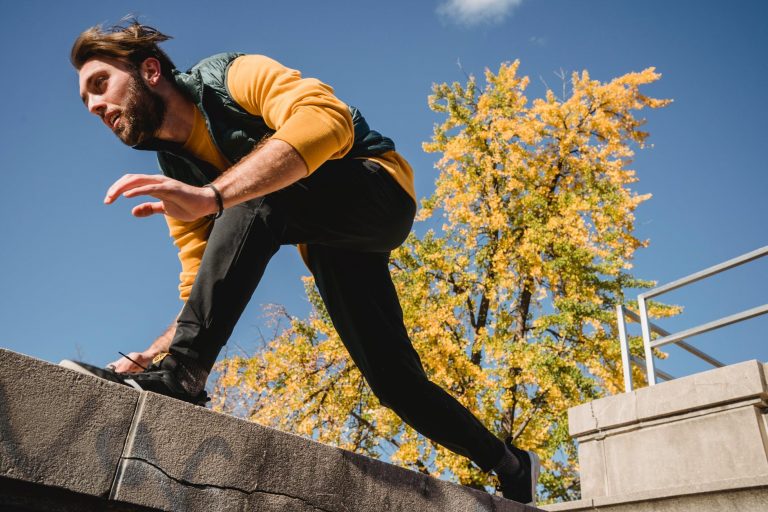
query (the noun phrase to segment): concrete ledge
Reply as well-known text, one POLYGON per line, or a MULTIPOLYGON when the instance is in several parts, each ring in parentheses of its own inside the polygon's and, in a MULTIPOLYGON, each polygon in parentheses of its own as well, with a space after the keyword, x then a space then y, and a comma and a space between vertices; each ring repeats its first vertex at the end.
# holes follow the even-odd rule
MULTIPOLYGON (((518 512, 538 510, 506 500, 298 437, 151 393, 140 392, 77 373, 0 348, 0 480, 35 488, 42 504, 48 494, 62 493, 74 500, 90 500, 99 504, 82 509, 204 511, 218 510, 359 512, 374 511, 474 511, 518 512)), ((0 506, 16 498, 0 485, 0 506)), ((29 503, 19 510, 54 510, 29 503)))
POLYGON ((575 501, 566 502, 548 505, 544 505, 540 508, 548 512, 575 512, 585 510, 594 510, 593 500, 589 499, 583 499, 575 501))
POLYGON ((569 409, 569 432, 572 437, 581 437, 589 433, 652 420, 669 416, 752 399, 764 401, 768 399, 768 387, 766 383, 766 365, 754 360, 716 369, 644 388, 628 393, 608 397, 569 409))
POLYGON ((28 482, 63 488, 87 495, 105 497, 109 495, 115 472, 139 397, 139 393, 127 387, 86 376, 12 352, 0 349, 0 475, 28 482))

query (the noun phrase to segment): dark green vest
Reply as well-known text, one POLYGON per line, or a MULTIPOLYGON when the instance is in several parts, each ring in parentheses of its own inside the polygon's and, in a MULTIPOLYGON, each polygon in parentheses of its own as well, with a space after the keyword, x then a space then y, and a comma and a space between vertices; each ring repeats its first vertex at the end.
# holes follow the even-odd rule
MULTIPOLYGON (((227 70, 232 61, 243 54, 237 53, 222 53, 203 59, 185 74, 174 69, 174 77, 178 88, 190 98, 201 111, 213 140, 220 151, 230 162, 235 163, 248 154, 258 142, 274 133, 266 124, 262 117, 250 114, 232 99, 226 87, 227 70)), ((188 184, 200 186, 212 182, 219 174, 219 170, 212 165, 193 156, 184 150, 180 144, 156 139, 152 139, 135 146, 134 149, 157 151, 158 164, 165 175, 188 184)), ((370 129, 364 118, 356 108, 349 107, 354 126, 354 145, 344 158, 379 155, 395 149, 393 141, 370 129)))

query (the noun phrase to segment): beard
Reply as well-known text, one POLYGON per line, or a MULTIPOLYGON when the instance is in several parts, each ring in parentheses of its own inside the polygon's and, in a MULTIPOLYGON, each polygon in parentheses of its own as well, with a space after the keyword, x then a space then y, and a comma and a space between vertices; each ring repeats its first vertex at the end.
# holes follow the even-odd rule
POLYGON ((121 141, 127 145, 134 146, 154 136, 161 126, 165 118, 166 106, 163 98, 148 87, 136 70, 131 75, 131 83, 129 84, 126 104, 121 114, 121 118, 114 132, 121 141))

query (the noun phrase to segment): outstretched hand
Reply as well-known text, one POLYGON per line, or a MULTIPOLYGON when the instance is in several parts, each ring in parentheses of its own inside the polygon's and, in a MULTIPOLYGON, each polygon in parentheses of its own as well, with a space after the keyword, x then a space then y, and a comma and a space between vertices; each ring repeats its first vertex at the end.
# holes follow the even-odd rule
POLYGON ((104 204, 111 204, 121 195, 127 198, 145 195, 161 200, 156 202, 146 202, 136 206, 132 210, 132 214, 137 217, 145 217, 155 214, 165 214, 183 221, 192 221, 218 211, 215 192, 209 188, 192 186, 162 175, 126 174, 111 185, 104 199, 104 204))

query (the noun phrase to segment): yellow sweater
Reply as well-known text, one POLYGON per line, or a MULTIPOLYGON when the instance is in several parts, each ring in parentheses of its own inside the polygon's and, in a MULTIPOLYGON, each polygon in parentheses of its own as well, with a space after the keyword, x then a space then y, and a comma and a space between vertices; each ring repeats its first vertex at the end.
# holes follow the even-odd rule
MULTIPOLYGON (((272 137, 288 143, 301 155, 311 173, 328 160, 342 158, 352 147, 354 136, 351 116, 346 105, 333 95, 333 88, 313 78, 302 78, 299 72, 285 67, 270 58, 259 55, 245 55, 238 58, 230 65, 227 76, 227 87, 233 99, 249 113, 263 118, 268 127, 276 131, 272 137)), ((182 266, 179 289, 181 299, 187 301, 200 264, 213 223, 206 218, 188 222, 165 216, 182 266)), ((208 162, 223 172, 231 165, 214 144, 201 113, 196 107, 192 133, 183 148, 198 158, 208 162)), ((415 201, 412 167, 397 152, 391 151, 381 155, 367 158, 380 164, 415 201)), ((303 257, 307 254, 299 247, 303 257)))

